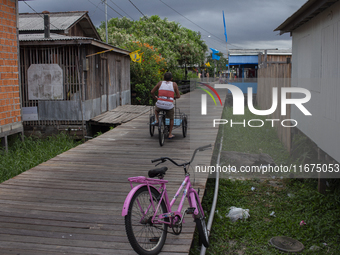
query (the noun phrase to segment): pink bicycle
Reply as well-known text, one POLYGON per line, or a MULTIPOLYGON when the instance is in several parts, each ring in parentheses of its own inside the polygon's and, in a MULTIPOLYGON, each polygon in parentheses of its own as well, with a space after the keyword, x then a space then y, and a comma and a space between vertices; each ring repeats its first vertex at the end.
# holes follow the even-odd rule
POLYGON ((173 199, 169 202, 166 186, 167 180, 163 179, 168 167, 163 167, 151 170, 148 173, 149 178, 142 176, 128 178, 132 189, 127 196, 124 203, 122 214, 125 218, 125 226, 128 239, 133 249, 139 254, 155 255, 160 252, 165 242, 169 226, 172 230, 173 234, 179 235, 182 230, 183 219, 186 213, 192 215, 199 233, 200 240, 206 248, 209 246, 208 237, 208 233, 205 222, 204 212, 202 208, 198 193, 191 185, 188 169, 198 151, 202 151, 211 148, 211 144, 206 146, 200 147, 195 150, 190 161, 185 163, 179 164, 169 157, 163 157, 153 160, 152 163, 160 161, 156 166, 167 161, 169 161, 179 167, 184 167, 185 178, 175 195, 173 199), (183 189, 184 188, 183 194, 179 204, 177 210, 173 212, 172 207, 183 189), (189 208, 182 211, 185 198, 188 198, 189 208), (134 187, 132 183, 140 183, 134 187), (152 179, 157 176, 159 179, 152 179))

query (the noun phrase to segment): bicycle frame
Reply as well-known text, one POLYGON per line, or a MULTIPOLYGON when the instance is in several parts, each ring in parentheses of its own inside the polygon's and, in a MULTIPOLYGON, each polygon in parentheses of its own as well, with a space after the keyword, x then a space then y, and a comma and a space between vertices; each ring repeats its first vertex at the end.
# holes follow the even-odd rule
MULTIPOLYGON (((164 223, 171 224, 168 222, 164 221, 160 221, 160 220, 171 217, 179 216, 181 220, 183 219, 183 215, 184 213, 182 211, 185 199, 186 198, 187 198, 189 202, 189 206, 195 208, 194 215, 197 215, 198 213, 195 196, 198 198, 198 194, 196 192, 191 186, 190 178, 188 174, 185 178, 175 195, 169 203, 168 195, 166 190, 166 186, 162 187, 161 186, 162 193, 160 194, 162 194, 160 202, 161 202, 162 198, 165 202, 167 207, 168 213, 162 214, 157 217, 159 217, 158 219, 160 223, 164 223), (175 212, 171 210, 177 199, 182 191, 183 189, 183 194, 177 209, 175 212)), ((159 208, 160 204, 159 202, 158 206, 159 208)), ((157 207, 156 211, 157 213, 158 209, 157 207)))
MULTIPOLYGON (((152 216, 152 223, 157 224, 166 224, 171 225, 172 221, 168 221, 165 219, 172 218, 178 216, 182 222, 184 213, 182 211, 185 199, 188 198, 189 206, 195 208, 193 215, 194 219, 199 212, 197 206, 201 206, 200 207, 202 213, 203 211, 197 192, 191 187, 190 176, 187 174, 184 180, 170 203, 166 188, 167 180, 156 180, 151 178, 147 178, 142 176, 129 178, 130 184, 132 189, 129 193, 124 203, 122 212, 122 216, 126 216, 128 212, 129 205, 134 194, 137 190, 143 186, 147 186, 151 198, 151 188, 158 190, 161 196, 157 205, 155 205, 154 200, 150 199, 151 202, 148 211, 151 207, 156 213, 152 216), (167 209, 167 213, 157 215, 157 212, 161 204, 162 200, 164 200, 167 209), (171 209, 182 191, 183 189, 183 194, 180 202, 176 211, 172 211, 171 209), (132 182, 137 182, 142 184, 133 187, 132 182), (158 188, 154 187, 158 184, 161 186, 158 188), (199 204, 197 205, 195 197, 199 204)), ((140 208, 143 215, 147 215, 147 211, 144 211, 140 208)))
POLYGON ((193 188, 190 179, 190 175, 187 170, 191 163, 192 163, 197 152, 211 148, 211 145, 207 145, 195 149, 190 161, 179 163, 168 157, 162 157, 151 160, 152 163, 159 162, 155 166, 169 161, 178 167, 183 167, 185 178, 170 202, 166 186, 169 181, 163 179, 168 168, 164 167, 149 170, 148 174, 149 178, 142 176, 132 177, 128 178, 131 188, 131 190, 125 200, 122 213, 125 219, 125 227, 128 239, 132 247, 138 254, 149 255, 159 253, 164 245, 168 231, 168 227, 172 228, 173 234, 178 236, 182 231, 185 214, 192 214, 199 234, 199 238, 206 248, 209 246, 208 231, 206 227, 204 213, 198 194, 193 188), (181 194, 182 194, 177 210, 172 210, 181 194), (185 210, 183 208, 186 197, 188 200, 189 208, 185 210), (133 182, 138 183, 134 188, 133 182))

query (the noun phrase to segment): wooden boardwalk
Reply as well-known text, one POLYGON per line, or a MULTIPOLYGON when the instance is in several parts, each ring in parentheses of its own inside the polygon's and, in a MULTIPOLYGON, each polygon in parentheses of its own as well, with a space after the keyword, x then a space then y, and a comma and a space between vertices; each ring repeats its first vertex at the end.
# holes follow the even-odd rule
POLYGON ((118 106, 118 107, 114 109, 101 114, 91 119, 90 122, 105 124, 116 125, 128 122, 138 117, 139 116, 149 112, 150 108, 149 106, 139 105, 125 105, 121 106, 118 106))
MULTIPOLYGON (((64 153, 12 179, 0 184, 0 254, 40 255, 71 254, 75 255, 94 254, 135 254, 126 237, 124 222, 121 212, 124 200, 130 189, 127 178, 131 176, 146 175, 148 170, 153 168, 152 159, 164 156, 176 158, 189 159, 193 148, 215 142, 217 128, 212 128, 212 118, 221 118, 222 107, 211 106, 209 100, 208 109, 212 109, 214 115, 194 118, 194 111, 200 110, 200 90, 182 96, 178 103, 182 110, 189 115, 189 123, 188 136, 183 139, 181 129, 174 130, 175 138, 166 141, 164 147, 159 147, 156 129, 154 137, 150 137, 148 124, 149 114, 144 114, 102 135, 64 153), (202 123, 207 127, 202 129, 202 123), (197 95, 197 99, 192 98, 197 95)), ((186 223, 180 236, 169 235, 161 254, 188 254, 192 240, 195 226, 190 215, 185 218, 186 223)), ((169 196, 173 195, 184 177, 182 169, 166 164, 169 168, 166 177, 169 181, 169 196)), ((191 177, 195 188, 200 187, 202 197, 208 174, 197 173, 191 177)), ((210 165, 212 151, 204 151, 199 154, 193 165, 210 165)), ((222 98, 223 91, 219 92, 222 98)))

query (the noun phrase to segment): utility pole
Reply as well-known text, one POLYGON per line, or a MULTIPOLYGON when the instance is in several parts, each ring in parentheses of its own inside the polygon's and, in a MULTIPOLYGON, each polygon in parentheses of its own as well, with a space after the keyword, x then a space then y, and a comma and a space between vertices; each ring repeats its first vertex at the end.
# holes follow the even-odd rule
MULTIPOLYGON (((201 77, 199 74, 201 74, 201 66, 200 68, 201 63, 199 63, 198 66, 198 76, 201 77)), ((202 32, 198 31, 199 39, 201 39, 201 33, 202 32)))
POLYGON ((105 21, 106 35, 106 43, 108 43, 108 28, 107 13, 107 0, 104 1, 105 5, 105 21))
POLYGON ((228 67, 227 78, 227 82, 228 84, 231 79, 230 67, 229 62, 229 57, 228 46, 226 42, 227 54, 228 67), (229 72, 229 77, 228 75, 229 72))

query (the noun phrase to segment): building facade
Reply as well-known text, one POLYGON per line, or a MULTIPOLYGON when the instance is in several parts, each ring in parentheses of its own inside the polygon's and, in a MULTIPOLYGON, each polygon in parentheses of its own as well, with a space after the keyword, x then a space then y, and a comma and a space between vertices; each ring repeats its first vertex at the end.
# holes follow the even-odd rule
POLYGON ((17 18, 17 12, 18 4, 16 0, 0 0, 0 79, 0 137, 3 146, 7 148, 7 137, 14 134, 23 133, 23 126, 21 116, 20 89, 19 80, 18 55, 18 41, 17 18))
MULTIPOLYGON (((340 127, 340 18, 340 1, 332 0, 309 0, 297 11, 275 30, 282 34, 289 32, 292 36, 293 45, 292 50, 293 57, 292 64, 292 87, 297 87, 304 88, 310 91, 311 95, 311 99, 304 105, 313 116, 307 116, 296 107, 292 107, 291 112, 291 118, 298 121, 298 129, 307 136, 325 153, 338 162, 340 162, 340 149, 339 151, 340 137, 339 133, 340 127)), ((298 96, 293 94, 292 97, 298 96)))
POLYGON ((130 52, 102 42, 98 34, 88 16, 87 12, 67 12, 61 13, 20 14, 20 67, 23 111, 24 131, 50 134, 63 130, 81 130, 86 136, 86 121, 102 113, 123 105, 131 103, 130 79, 130 52), (45 16, 49 17, 49 31, 44 31, 45 16))

